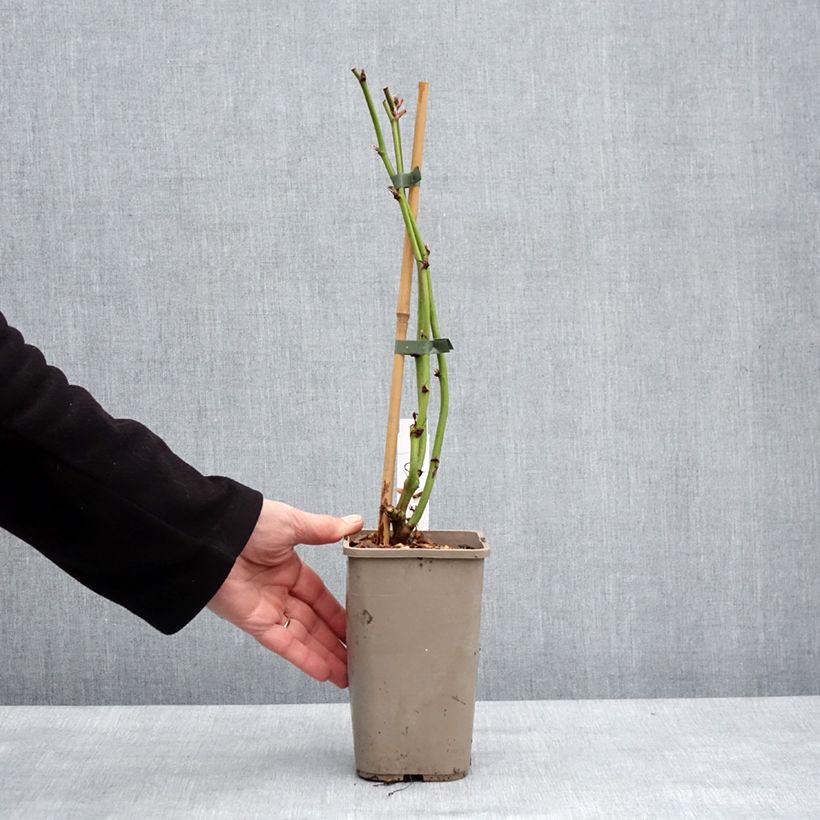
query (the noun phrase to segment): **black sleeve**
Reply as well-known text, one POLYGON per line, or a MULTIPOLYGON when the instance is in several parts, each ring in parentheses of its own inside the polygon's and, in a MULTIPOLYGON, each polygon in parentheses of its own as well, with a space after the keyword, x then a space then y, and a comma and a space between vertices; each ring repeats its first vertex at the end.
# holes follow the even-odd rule
POLYGON ((87 587, 130 610, 164 633, 173 634, 189 622, 208 602, 221 585, 256 524, 263 500, 260 493, 225 477, 205 477, 174 455, 161 439, 136 421, 111 418, 86 390, 69 384, 61 371, 47 364, 39 350, 27 344, 0 312, 0 525, 27 542, 87 587))

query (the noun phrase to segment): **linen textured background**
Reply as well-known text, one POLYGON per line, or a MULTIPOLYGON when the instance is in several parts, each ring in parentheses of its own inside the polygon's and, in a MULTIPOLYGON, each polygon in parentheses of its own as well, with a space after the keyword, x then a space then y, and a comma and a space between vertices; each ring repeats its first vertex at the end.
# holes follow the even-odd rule
MULTIPOLYGON (((480 699, 808 694, 820 692, 820 415, 820 286, 820 3, 757 0, 609 2, 314 2, 94 0, 37 3, 0 1, 0 305, 11 323, 114 414, 140 419, 205 474, 226 474, 303 508, 375 518, 402 227, 372 144, 371 126, 351 66, 365 66, 376 90, 386 83, 408 100, 407 153, 418 79, 431 82, 420 224, 429 243, 443 332, 453 340, 451 420, 431 516, 434 527, 483 529, 495 550, 487 564, 480 699)), ((0 536, 0 701, 7 703, 285 702, 339 700, 346 695, 314 683, 208 612, 170 639, 76 584, 29 547, 4 534, 0 536)), ((344 565, 339 546, 304 551, 338 596, 344 596, 344 565)))

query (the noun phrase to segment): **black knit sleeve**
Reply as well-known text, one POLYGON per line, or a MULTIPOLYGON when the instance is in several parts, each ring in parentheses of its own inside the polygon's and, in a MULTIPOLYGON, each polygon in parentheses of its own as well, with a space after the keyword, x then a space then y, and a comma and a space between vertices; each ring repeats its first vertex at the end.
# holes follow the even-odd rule
POLYGON ((188 623, 208 602, 221 585, 256 524, 263 500, 260 493, 225 477, 205 477, 171 452, 162 440, 138 422, 110 417, 88 392, 72 384, 14 329, 0 312, 0 525, 31 545, 87 587, 132 611, 162 632, 172 634, 188 623))

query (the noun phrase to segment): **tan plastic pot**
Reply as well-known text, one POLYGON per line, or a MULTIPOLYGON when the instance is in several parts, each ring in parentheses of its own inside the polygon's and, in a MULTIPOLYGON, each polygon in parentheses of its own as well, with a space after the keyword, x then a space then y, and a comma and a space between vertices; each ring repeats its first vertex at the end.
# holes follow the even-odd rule
POLYGON ((348 557, 347 591, 349 688, 357 772, 364 778, 390 782, 403 779, 450 780, 465 777, 470 765, 477 667, 480 648, 480 617, 484 559, 490 550, 481 533, 460 531, 428 531, 424 533, 433 543, 450 545, 452 549, 365 548, 345 544, 344 552, 348 557))

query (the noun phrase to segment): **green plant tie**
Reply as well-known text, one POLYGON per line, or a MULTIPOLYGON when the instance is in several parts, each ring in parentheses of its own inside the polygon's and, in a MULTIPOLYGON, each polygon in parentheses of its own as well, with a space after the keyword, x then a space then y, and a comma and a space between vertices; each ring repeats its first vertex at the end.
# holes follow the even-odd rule
POLYGON ((449 339, 445 338, 438 339, 406 340, 396 340, 395 345, 395 352, 402 355, 417 356, 428 355, 432 353, 446 353, 454 349, 449 339))
POLYGON ((399 174, 392 175, 391 179, 395 188, 408 188, 419 184, 421 180, 421 174, 420 169, 416 166, 412 171, 399 174))

